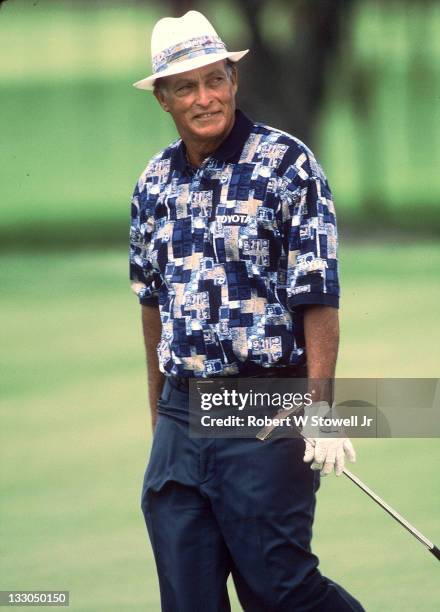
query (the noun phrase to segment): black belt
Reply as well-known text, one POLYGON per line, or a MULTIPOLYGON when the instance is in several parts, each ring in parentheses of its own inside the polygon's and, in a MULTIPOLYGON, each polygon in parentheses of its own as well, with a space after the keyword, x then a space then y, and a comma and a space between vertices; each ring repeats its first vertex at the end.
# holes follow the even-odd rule
MULTIPOLYGON (((305 365, 299 366, 287 366, 275 368, 250 367, 240 373, 223 377, 226 378, 303 378, 307 378, 307 369, 305 365)), ((189 386, 190 380, 194 380, 194 377, 169 376, 167 379, 174 388, 183 391, 189 391, 189 386)))

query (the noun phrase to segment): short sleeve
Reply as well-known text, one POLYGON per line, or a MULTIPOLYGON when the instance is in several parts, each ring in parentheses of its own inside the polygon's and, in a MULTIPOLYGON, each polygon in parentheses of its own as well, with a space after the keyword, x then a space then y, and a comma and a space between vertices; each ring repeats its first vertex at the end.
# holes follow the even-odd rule
POLYGON ((153 244, 152 240, 155 224, 154 215, 148 205, 148 185, 145 172, 140 178, 135 187, 131 202, 130 249, 129 263, 131 287, 142 305, 158 306, 158 296, 162 281, 160 273, 153 267, 152 256, 153 244))
POLYGON ((287 302, 290 309, 303 305, 313 304, 326 305, 338 308, 340 292, 338 274, 337 248, 338 244, 336 218, 332 194, 325 175, 311 152, 301 154, 283 177, 286 191, 290 193, 286 206, 287 220, 285 227, 288 237, 287 288, 287 302), (289 180, 289 170, 292 175, 289 180))

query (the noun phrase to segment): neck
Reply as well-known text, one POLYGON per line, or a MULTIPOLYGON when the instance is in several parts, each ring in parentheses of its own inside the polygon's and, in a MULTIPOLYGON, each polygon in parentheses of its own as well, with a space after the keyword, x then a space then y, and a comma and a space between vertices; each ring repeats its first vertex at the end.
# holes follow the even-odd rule
POLYGON ((210 140, 191 140, 183 138, 186 148, 187 159, 193 166, 198 167, 203 163, 203 161, 216 151, 229 135, 233 127, 233 123, 229 128, 227 132, 223 134, 218 138, 210 140))

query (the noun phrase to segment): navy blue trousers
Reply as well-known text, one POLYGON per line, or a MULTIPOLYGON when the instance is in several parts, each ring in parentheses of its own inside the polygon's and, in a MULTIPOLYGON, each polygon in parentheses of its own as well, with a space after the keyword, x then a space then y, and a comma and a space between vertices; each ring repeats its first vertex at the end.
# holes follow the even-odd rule
POLYGON ((167 381, 158 405, 159 415, 149 462, 145 475, 142 493, 142 507, 154 554, 159 578, 162 612, 228 612, 230 607, 226 584, 228 576, 232 575, 240 602, 245 612, 330 612, 363 611, 362 607, 345 589, 319 574, 317 558, 310 547, 315 506, 315 494, 319 486, 319 475, 303 462, 304 444, 301 439, 280 438, 262 442, 256 439, 198 439, 190 437, 188 431, 188 394, 171 386, 167 381))

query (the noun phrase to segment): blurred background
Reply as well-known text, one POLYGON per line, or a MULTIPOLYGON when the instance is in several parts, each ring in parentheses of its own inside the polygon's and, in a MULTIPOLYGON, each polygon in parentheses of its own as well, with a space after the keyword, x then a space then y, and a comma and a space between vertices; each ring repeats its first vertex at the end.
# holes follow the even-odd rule
MULTIPOLYGON (((69 589, 72 610, 160 610, 156 574, 139 507, 140 486, 149 450, 150 436, 139 306, 129 290, 127 261, 129 204, 132 188, 151 155, 177 137, 173 125, 149 93, 131 88, 131 83, 151 73, 149 38, 155 21, 164 16, 179 16, 191 8, 203 11, 232 50, 252 48, 240 65, 239 106, 255 119, 293 133, 312 148, 325 169, 335 197, 340 229, 342 294, 339 377, 439 377, 440 161, 440 4, 433 0, 295 0, 222 2, 75 0, 9 0, 0 3, 0 135, 1 213, 0 226, 3 341, 0 447, 0 589, 69 589)), ((354 592, 369 610, 435 609, 438 602, 434 574, 435 560, 348 482, 327 478, 320 489, 314 544, 324 572, 354 592)), ((430 538, 440 541, 440 531, 433 512, 440 502, 437 478, 440 453, 438 439, 359 440, 356 472, 430 538)), ((240 609, 231 589, 234 611, 240 609)))

